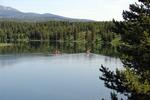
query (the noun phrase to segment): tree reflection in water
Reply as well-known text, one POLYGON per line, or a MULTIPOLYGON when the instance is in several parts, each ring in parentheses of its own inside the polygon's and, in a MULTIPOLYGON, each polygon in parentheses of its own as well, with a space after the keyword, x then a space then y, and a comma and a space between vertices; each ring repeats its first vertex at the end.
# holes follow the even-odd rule
POLYGON ((5 47, 0 47, 0 54, 15 54, 13 53, 17 54, 30 53, 38 53, 53 54, 70 53, 85 53, 89 54, 91 53, 100 54, 113 57, 117 57, 118 55, 118 51, 117 53, 116 47, 114 47, 110 45, 104 45, 97 43, 91 43, 75 42, 59 42, 55 41, 57 42, 51 41, 53 42, 49 41, 32 41, 25 43, 26 42, 15 43, 11 46, 5 47))

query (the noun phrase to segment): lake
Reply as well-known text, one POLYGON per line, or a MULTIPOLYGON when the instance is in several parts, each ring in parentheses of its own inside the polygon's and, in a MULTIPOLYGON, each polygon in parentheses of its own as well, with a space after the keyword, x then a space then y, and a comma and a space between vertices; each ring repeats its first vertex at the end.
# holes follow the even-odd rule
MULTIPOLYGON (((0 51, 10 51, 7 53, 2 53, 0 56, 0 100, 100 100, 104 98, 108 100, 110 99, 110 92, 112 91, 105 87, 103 81, 98 78, 101 76, 101 72, 99 70, 101 64, 108 67, 112 70, 114 70, 117 68, 122 68, 122 64, 119 58, 117 57, 108 56, 107 54, 94 53, 94 52, 88 54, 88 53, 83 52, 81 48, 77 48, 76 50, 81 52, 72 53, 72 52, 66 53, 68 52, 62 52, 61 54, 57 54, 47 53, 50 51, 38 51, 39 47, 35 48, 38 50, 29 50, 24 49, 24 51, 14 48, 11 51, 11 47, 7 47, 0 51)), ((61 51, 66 51, 65 49, 61 51)), ((122 97, 124 96, 119 96, 122 97)))

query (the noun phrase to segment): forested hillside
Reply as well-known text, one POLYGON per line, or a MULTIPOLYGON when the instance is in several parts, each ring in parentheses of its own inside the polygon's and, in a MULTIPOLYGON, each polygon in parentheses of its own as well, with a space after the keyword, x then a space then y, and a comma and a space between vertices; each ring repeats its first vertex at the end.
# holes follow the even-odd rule
POLYGON ((109 43, 113 41, 117 36, 115 33, 111 32, 113 25, 113 23, 111 22, 68 22, 58 21, 40 22, 25 22, 7 21, 1 21, 0 24, 0 42, 3 43, 10 43, 22 41, 26 42, 31 41, 62 41, 81 42, 98 42, 109 43))

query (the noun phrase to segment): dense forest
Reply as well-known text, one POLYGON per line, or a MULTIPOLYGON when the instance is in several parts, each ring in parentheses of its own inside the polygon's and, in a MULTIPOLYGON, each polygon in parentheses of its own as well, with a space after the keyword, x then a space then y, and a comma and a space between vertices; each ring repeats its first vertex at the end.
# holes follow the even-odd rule
POLYGON ((0 43, 12 43, 22 41, 27 41, 25 42, 32 41, 60 41, 81 42, 98 42, 109 43, 114 41, 112 40, 116 40, 114 39, 119 37, 119 36, 112 32, 113 22, 76 22, 58 21, 40 22, 29 22, 5 21, 1 21, 0 24, 0 43))
POLYGON ((14 53, 33 52, 31 51, 38 52, 52 52, 57 49, 64 53, 78 53, 87 51, 90 48, 91 52, 114 56, 116 55, 116 48, 109 45, 113 44, 117 44, 114 42, 119 42, 119 38, 120 36, 113 32, 112 31, 114 27, 114 23, 112 22, 75 22, 59 21, 39 22, 29 22, 9 21, 0 21, 0 54, 4 54, 7 52, 14 53), (109 47, 111 49, 106 49, 106 47, 108 48, 109 47))

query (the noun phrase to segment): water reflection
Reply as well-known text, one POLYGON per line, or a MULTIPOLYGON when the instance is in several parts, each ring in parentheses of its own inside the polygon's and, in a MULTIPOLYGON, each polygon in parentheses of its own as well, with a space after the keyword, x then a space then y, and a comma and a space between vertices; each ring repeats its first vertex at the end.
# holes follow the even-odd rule
POLYGON ((110 45, 104 45, 96 43, 73 42, 49 42, 35 41, 31 41, 33 42, 21 43, 23 42, 17 43, 16 42, 13 46, 5 47, 0 47, 0 54, 16 54, 21 53, 19 54, 24 53, 39 53, 54 54, 71 53, 71 54, 74 53, 87 53, 87 55, 91 53, 100 54, 108 56, 116 57, 118 56, 118 52, 117 52, 116 48, 110 45))
POLYGON ((9 99, 13 96, 17 96, 16 100, 20 100, 23 96, 27 100, 32 100, 28 97, 34 98, 36 100, 42 100, 34 94, 38 95, 46 100, 55 99, 59 100, 63 98, 63 100, 97 100, 103 97, 110 99, 110 90, 103 86, 103 81, 99 81, 99 65, 102 64, 106 66, 110 66, 110 69, 114 70, 118 67, 121 68, 122 64, 118 58, 118 53, 115 47, 94 43, 69 42, 51 42, 31 41, 33 42, 16 43, 12 46, 6 47, 0 47, 0 81, 2 82, 0 85, 0 99, 2 100, 9 99), (13 89, 14 93, 10 93, 13 89), (7 83, 12 83, 11 86, 7 83), (25 89, 22 86, 23 83, 24 85, 25 89), (23 95, 25 91, 26 96, 23 95), (60 97, 56 98, 58 94, 60 97), (5 91, 1 91, 3 88, 5 91), (18 97, 18 92, 20 94, 18 97))
POLYGON ((17 61, 17 57, 15 56, 2 56, 4 57, 0 57, 0 67, 2 68, 6 66, 15 64, 17 61))
POLYGON ((112 57, 104 56, 91 53, 90 54, 84 53, 80 53, 76 54, 64 54, 60 55, 36 54, 21 54, 1 55, 0 58, 0 92, 0 100, 55 100, 98 100, 102 97, 107 97, 108 100, 110 95, 106 94, 111 91, 102 85, 104 83, 103 82, 99 80, 98 75, 99 77, 99 70, 98 72, 99 66, 100 64, 104 64, 106 66, 111 65, 110 69, 115 69, 115 66, 121 66, 121 64, 120 60, 112 57), (111 59, 110 63, 106 63, 105 59, 111 59), (2 63, 8 61, 9 63, 3 65, 2 63), (117 63, 114 62, 117 61, 117 63))

